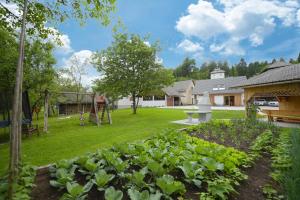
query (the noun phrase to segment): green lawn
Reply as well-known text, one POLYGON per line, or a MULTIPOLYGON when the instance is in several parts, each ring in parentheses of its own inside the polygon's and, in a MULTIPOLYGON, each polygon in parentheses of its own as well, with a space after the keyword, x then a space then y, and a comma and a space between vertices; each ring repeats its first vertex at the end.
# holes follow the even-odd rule
MULTIPOLYGON (((131 110, 127 109, 114 111, 112 114, 113 125, 106 124, 100 127, 95 126, 94 124, 88 123, 83 128, 79 124, 79 116, 72 116, 68 119, 50 118, 49 121, 49 133, 45 134, 43 133, 39 136, 34 135, 27 138, 23 137, 22 148, 22 158, 24 161, 34 165, 40 166, 55 162, 58 160, 71 158, 88 152, 92 152, 99 148, 110 146, 115 143, 128 142, 143 139, 155 134, 160 133, 165 129, 172 128, 179 128, 183 126, 170 123, 170 121, 184 119, 186 116, 182 110, 150 108, 138 109, 138 114, 136 115, 131 114, 131 110)), ((213 111, 212 116, 213 119, 223 119, 240 118, 244 117, 244 111, 213 111)), ((0 172, 1 174, 7 169, 9 152, 7 143, 0 145, 0 172)), ((42 124, 41 120, 39 123, 42 124)))

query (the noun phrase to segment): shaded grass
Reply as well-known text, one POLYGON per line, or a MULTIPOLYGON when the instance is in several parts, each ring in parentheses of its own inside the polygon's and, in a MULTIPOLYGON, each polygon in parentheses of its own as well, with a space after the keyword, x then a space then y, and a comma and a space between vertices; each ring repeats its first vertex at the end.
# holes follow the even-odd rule
MULTIPOLYGON (((64 119, 55 117, 49 119, 49 133, 43 133, 39 136, 34 135, 29 137, 24 137, 22 143, 22 158, 24 162, 39 166, 55 162, 61 159, 68 159, 88 152, 92 152, 100 148, 112 146, 114 143, 131 142, 137 140, 144 139, 150 136, 160 133, 165 129, 171 128, 174 129, 184 127, 181 125, 173 124, 169 121, 184 119, 186 116, 183 110, 150 108, 138 109, 138 114, 136 115, 131 114, 131 110, 127 109, 119 110, 112 112, 112 118, 113 124, 111 125, 106 124, 98 127, 88 121, 86 116, 86 125, 82 127, 79 124, 79 116, 75 115, 64 119)), ((212 119, 221 119, 244 118, 244 111, 212 111, 212 119)), ((9 147, 7 143, 0 145, 0 174, 4 173, 8 166, 9 147)), ((42 121, 38 121, 40 127, 42 127, 42 121)))

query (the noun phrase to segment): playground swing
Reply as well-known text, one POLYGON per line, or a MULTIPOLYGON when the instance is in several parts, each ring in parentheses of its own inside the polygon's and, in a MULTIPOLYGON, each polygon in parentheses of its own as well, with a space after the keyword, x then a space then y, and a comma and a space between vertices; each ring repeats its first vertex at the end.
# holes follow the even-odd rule
MULTIPOLYGON (((22 94, 22 109, 23 113, 22 126, 22 132, 28 135, 33 132, 36 131, 37 131, 39 135, 38 126, 33 126, 32 121, 32 115, 30 107, 29 97, 28 95, 28 91, 24 91, 22 94)), ((11 123, 10 118, 10 111, 9 111, 11 106, 9 104, 9 99, 2 94, 0 102, 1 102, 1 105, 5 105, 6 106, 2 107, 1 108, 3 114, 3 118, 0 121, 0 128, 4 128, 9 127, 11 123)))
POLYGON ((99 126, 103 123, 105 115, 106 112, 108 123, 112 125, 112 121, 111 116, 109 110, 109 103, 106 97, 104 96, 98 96, 97 94, 93 94, 92 97, 92 105, 91 110, 89 116, 89 121, 93 122, 99 126), (101 118, 99 118, 99 111, 101 114, 101 118))

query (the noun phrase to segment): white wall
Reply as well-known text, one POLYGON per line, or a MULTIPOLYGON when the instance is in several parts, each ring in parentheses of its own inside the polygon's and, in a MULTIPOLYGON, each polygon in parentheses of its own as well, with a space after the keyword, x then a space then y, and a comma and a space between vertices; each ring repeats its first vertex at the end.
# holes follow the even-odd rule
POLYGON ((117 102, 118 108, 130 108, 132 104, 132 101, 130 101, 130 97, 123 97, 123 98, 118 100, 117 102))
MULTIPOLYGON (((166 106, 166 97, 165 100, 154 100, 153 96, 151 100, 144 101, 143 98, 140 98, 139 101, 139 105, 137 106, 146 107, 159 107, 166 106)), ((132 100, 131 102, 130 97, 123 97, 122 99, 118 100, 117 104, 118 106, 118 108, 130 108, 132 105, 132 100)))
POLYGON ((153 100, 151 101, 141 101, 140 104, 142 107, 159 107, 166 106, 166 100, 153 100))
POLYGON ((211 79, 214 79, 225 78, 225 73, 213 73, 215 74, 211 74, 211 79))
POLYGON ((220 95, 221 96, 214 96, 214 103, 219 106, 224 105, 224 96, 220 95))

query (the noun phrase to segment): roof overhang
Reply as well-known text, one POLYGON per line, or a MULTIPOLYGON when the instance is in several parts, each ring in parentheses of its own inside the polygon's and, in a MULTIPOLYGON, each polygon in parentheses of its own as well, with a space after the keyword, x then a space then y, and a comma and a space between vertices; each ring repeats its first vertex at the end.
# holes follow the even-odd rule
POLYGON ((264 86, 277 85, 284 84, 295 83, 300 82, 300 79, 296 79, 294 80, 290 80, 282 81, 274 82, 259 84, 245 85, 230 87, 233 88, 239 88, 237 87, 244 88, 248 88, 259 87, 264 86))

